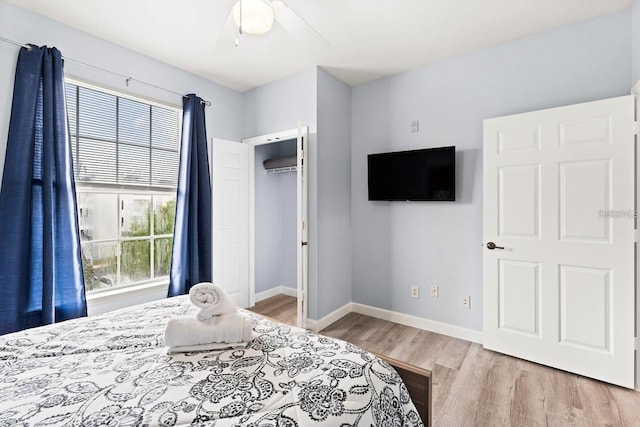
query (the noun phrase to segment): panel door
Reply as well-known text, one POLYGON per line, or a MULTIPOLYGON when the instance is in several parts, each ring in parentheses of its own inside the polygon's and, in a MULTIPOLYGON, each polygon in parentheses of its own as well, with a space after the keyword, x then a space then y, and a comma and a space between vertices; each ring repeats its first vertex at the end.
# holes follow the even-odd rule
POLYGON ((484 346, 489 349, 630 388, 634 387, 634 203, 634 96, 616 98, 486 120, 484 124, 483 221, 484 243, 494 249, 485 246, 483 260, 484 299, 484 346))
POLYGON ((248 145, 236 142, 213 139, 213 187, 213 281, 219 285, 233 298, 237 305, 244 308, 249 307, 249 187, 248 145))

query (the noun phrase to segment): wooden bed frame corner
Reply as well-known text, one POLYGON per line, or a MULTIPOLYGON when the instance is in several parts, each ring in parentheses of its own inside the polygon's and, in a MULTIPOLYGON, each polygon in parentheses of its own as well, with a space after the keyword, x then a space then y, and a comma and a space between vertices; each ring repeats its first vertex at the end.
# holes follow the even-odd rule
POLYGON ((385 361, 395 369, 402 379, 408 390, 411 398, 425 427, 431 427, 432 423, 432 385, 431 372, 427 370, 386 356, 379 354, 374 354, 379 358, 385 361))

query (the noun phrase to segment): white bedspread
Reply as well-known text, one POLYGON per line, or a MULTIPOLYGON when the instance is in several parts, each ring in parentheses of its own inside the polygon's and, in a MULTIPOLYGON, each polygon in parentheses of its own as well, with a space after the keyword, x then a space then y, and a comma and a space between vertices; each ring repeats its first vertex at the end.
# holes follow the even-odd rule
POLYGON ((345 342, 273 322, 252 314, 253 338, 245 348, 166 355, 163 339, 164 328, 169 317, 195 312, 187 297, 178 297, 101 315, 0 336, 0 426, 145 426, 197 425, 202 426, 337 426, 346 425, 407 426, 422 425, 401 379, 391 367, 360 348, 345 342))

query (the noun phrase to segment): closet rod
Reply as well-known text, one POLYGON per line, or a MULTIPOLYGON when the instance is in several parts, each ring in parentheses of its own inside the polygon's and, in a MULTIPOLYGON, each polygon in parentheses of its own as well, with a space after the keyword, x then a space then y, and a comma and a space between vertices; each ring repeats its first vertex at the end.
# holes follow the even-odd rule
MULTIPOLYGON (((131 81, 134 81, 148 86, 174 94, 183 97, 187 96, 177 92, 154 84, 125 75, 103 68, 99 67, 77 60, 63 56, 64 60, 97 70, 118 76, 124 78, 127 87, 131 81)), ((32 46, 31 44, 24 44, 4 37, 0 37, 0 41, 31 50, 32 46)), ((200 102, 207 106, 211 106, 211 101, 207 100, 203 100, 200 102)))
POLYGON ((292 172, 297 171, 297 166, 292 166, 290 167, 283 167, 279 168, 267 169, 265 171, 266 174, 280 173, 287 172, 292 172))

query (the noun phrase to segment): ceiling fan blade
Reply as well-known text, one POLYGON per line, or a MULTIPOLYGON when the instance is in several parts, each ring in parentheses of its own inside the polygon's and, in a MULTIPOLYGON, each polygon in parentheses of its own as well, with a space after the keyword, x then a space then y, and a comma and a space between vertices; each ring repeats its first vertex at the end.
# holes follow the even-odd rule
POLYGON ((223 28, 218 37, 215 44, 215 48, 214 52, 218 55, 232 55, 233 50, 236 46, 237 34, 237 28, 233 18, 233 14, 230 12, 223 28))
POLYGON ((275 16, 276 21, 289 33, 307 46, 312 45, 316 45, 319 47, 331 46, 331 44, 314 28, 303 18, 290 7, 280 0, 274 0, 272 4, 274 8, 275 16))

